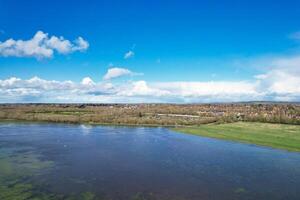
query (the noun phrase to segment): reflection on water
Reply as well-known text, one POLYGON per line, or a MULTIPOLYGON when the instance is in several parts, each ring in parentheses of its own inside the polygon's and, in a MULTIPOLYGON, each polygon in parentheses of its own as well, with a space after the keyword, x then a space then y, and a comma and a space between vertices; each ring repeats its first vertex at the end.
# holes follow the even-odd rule
POLYGON ((170 199, 174 200, 189 199, 193 200, 220 199, 300 199, 300 154, 267 148, 176 133, 164 128, 145 128, 93 126, 83 125, 27 124, 0 124, 0 199, 26 199, 35 197, 39 199, 147 199, 170 199))

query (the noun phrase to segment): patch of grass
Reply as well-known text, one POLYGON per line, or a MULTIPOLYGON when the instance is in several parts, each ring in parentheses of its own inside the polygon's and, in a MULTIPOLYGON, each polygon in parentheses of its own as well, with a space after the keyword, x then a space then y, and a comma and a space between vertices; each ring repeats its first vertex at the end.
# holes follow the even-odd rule
POLYGON ((50 111, 47 110, 43 111, 30 111, 25 113, 34 114, 51 114, 49 115, 53 114, 56 115, 54 114, 61 115, 77 115, 90 114, 94 113, 94 112, 86 110, 60 110, 50 111))
POLYGON ((300 152, 300 126, 296 125, 277 124, 263 123, 239 122, 234 123, 222 124, 215 124, 203 125, 196 127, 174 128, 173 130, 180 132, 196 135, 215 138, 221 139, 241 142, 254 144, 292 151, 300 152))

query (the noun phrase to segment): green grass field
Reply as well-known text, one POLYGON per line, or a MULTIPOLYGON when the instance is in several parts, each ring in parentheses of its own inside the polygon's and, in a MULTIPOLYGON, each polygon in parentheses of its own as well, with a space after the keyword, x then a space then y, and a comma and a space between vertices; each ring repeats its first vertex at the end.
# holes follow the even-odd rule
POLYGON ((254 144, 292 151, 296 151, 300 152, 300 126, 298 125, 273 124, 267 123, 235 122, 237 123, 219 124, 215 124, 203 125, 196 127, 174 128, 173 130, 180 132, 196 135, 221 139, 241 142, 254 144))

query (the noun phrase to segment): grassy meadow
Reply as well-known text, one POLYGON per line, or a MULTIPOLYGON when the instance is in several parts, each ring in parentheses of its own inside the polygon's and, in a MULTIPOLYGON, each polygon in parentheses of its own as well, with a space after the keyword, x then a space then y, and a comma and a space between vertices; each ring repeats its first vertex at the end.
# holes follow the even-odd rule
POLYGON ((219 124, 215 124, 201 125, 197 127, 174 128, 173 130, 180 132, 201 136, 221 139, 241 142, 254 144, 292 151, 300 152, 300 125, 273 124, 269 123, 249 122, 237 122, 235 123, 219 124))

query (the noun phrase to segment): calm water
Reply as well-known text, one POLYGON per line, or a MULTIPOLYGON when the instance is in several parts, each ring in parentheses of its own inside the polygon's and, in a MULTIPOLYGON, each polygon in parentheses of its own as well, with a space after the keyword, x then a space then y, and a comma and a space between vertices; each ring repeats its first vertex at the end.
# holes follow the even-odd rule
POLYGON ((211 199, 270 199, 274 200, 279 199, 300 200, 300 153, 294 153, 251 145, 230 142, 177 133, 165 128, 141 128, 70 125, 44 124, 0 124, 0 152, 4 153, 10 151, 19 154, 33 153, 39 155, 39 159, 43 161, 47 160, 53 163, 51 167, 41 171, 33 176, 27 177, 26 181, 39 186, 40 191, 64 195, 77 194, 88 191, 95 194, 100 199, 170 199, 174 200, 181 199, 202 200, 211 199))

